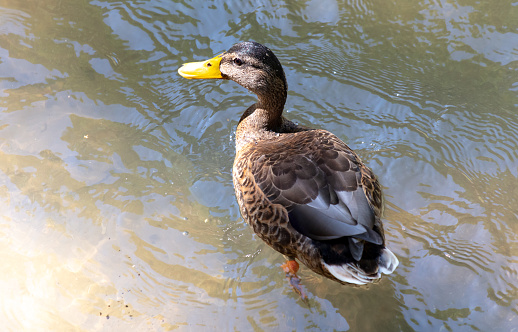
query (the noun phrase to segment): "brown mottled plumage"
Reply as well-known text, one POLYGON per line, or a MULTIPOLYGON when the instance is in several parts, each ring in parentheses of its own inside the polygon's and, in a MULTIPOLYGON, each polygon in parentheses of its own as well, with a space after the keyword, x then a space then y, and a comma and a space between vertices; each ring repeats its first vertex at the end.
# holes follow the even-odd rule
POLYGON ((244 42, 235 45, 222 55, 204 62, 187 64, 178 70, 182 76, 189 78, 221 78, 233 80, 258 95, 258 101, 247 109, 241 117, 236 133, 236 154, 233 170, 233 178, 236 195, 243 218, 251 225, 257 235, 275 250, 293 259, 297 259, 316 272, 341 283, 365 284, 379 279, 382 273, 391 274, 398 265, 398 260, 385 246, 381 221, 382 197, 380 185, 375 175, 345 143, 328 131, 299 126, 284 118, 282 114, 287 95, 287 84, 281 64, 270 49, 256 42, 244 42))

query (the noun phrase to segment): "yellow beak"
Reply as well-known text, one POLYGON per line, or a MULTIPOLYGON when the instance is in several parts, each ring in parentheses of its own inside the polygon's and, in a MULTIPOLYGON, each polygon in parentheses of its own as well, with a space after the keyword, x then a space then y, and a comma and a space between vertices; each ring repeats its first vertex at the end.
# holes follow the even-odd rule
POLYGON ((202 79, 219 78, 223 78, 221 73, 219 67, 223 54, 219 55, 206 61, 185 63, 178 69, 178 73, 185 78, 192 79, 202 79))

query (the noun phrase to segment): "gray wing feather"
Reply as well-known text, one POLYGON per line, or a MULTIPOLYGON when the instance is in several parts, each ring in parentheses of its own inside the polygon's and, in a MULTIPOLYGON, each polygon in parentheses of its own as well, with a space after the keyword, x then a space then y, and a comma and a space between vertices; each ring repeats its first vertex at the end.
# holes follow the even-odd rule
POLYGON ((356 191, 350 192, 337 192, 338 200, 337 204, 332 204, 327 200, 325 195, 320 194, 313 200, 307 204, 303 205, 294 205, 290 212, 290 221, 295 228, 300 232, 311 238, 318 240, 330 240, 346 236, 351 236, 377 244, 382 244, 382 238, 378 233, 372 230, 374 224, 375 218, 374 212, 369 205, 366 197, 361 186, 356 191))

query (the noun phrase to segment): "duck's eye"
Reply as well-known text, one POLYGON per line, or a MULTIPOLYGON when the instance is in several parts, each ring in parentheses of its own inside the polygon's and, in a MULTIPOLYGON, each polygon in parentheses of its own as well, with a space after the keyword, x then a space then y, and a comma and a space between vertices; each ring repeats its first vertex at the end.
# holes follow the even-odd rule
POLYGON ((234 58, 233 62, 238 66, 241 66, 243 63, 243 61, 239 58, 234 58))

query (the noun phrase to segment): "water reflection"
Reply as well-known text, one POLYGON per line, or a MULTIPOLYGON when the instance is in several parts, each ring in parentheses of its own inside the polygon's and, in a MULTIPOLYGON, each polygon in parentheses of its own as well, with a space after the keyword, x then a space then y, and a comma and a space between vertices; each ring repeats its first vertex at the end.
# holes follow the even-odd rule
POLYGON ((506 0, 497 4, 456 1, 389 2, 363 1, 297 1, 269 3, 244 2, 96 1, 79 4, 73 1, 7 1, 0 8, 0 253, 5 268, 0 280, 0 316, 8 330, 170 330, 176 328, 194 330, 380 330, 511 330, 516 324, 518 262, 516 208, 518 122, 516 118, 517 93, 516 7, 506 0), (385 188, 387 240, 402 262, 396 273, 367 288, 344 287, 303 270, 302 275, 311 298, 308 308, 287 287, 279 266, 283 258, 258 240, 240 218, 232 187, 233 132, 240 114, 254 99, 232 82, 182 81, 175 71, 186 60, 209 58, 238 41, 253 39, 271 47, 284 65, 290 89, 286 115, 300 123, 328 129, 351 144, 379 176, 385 188))

